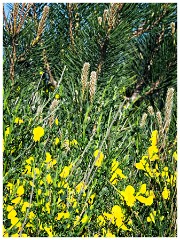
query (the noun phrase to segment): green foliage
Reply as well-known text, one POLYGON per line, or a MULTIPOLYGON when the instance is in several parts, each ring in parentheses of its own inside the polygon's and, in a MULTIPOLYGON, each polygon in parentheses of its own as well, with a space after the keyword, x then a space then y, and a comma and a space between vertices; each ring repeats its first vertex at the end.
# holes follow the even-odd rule
MULTIPOLYGON (((176 127, 177 119, 176 38, 177 4, 142 3, 108 4, 101 3, 95 4, 84 3, 80 4, 49 3, 49 12, 43 27, 43 31, 36 44, 32 44, 36 38, 39 24, 46 4, 35 4, 31 6, 20 32, 14 35, 8 30, 4 21, 3 38, 4 61, 3 124, 3 216, 4 236, 57 237, 103 237, 175 237, 177 233, 176 218, 177 211, 176 203, 177 131, 176 127), (83 64, 89 62, 90 68, 87 74, 87 86, 82 86, 83 64), (45 71, 49 77, 46 85, 43 76, 45 71), (92 71, 97 73, 97 79, 92 81, 92 71), (170 88, 172 93, 168 101, 166 96, 170 88), (14 77, 10 72, 14 60, 14 77), (158 111, 162 119, 162 127, 158 115, 158 111), (52 77, 58 85, 53 85, 52 77), (12 53, 16 53, 16 57, 12 58, 12 53), (153 112, 148 109, 151 105, 153 112)), ((19 4, 18 23, 28 7, 19 4)), ((10 26, 13 21, 10 16, 7 20, 10 26)), ((10 11, 14 12, 14 5, 9 5, 10 11)))

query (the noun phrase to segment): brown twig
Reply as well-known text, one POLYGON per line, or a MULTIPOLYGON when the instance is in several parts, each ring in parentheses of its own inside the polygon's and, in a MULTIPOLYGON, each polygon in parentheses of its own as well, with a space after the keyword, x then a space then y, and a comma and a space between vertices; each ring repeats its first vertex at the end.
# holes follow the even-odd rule
POLYGON ((163 12, 155 22, 151 25, 148 25, 145 29, 144 26, 145 24, 146 26, 147 22, 144 22, 141 27, 140 27, 135 31, 133 33, 132 39, 133 37, 137 37, 150 30, 154 28, 161 20, 165 15, 167 11, 166 7, 163 12))
POLYGON ((28 208, 26 212, 25 218, 20 231, 19 233, 19 237, 21 237, 22 236, 22 232, 26 223, 27 219, 28 219, 28 215, 31 207, 33 194, 34 190, 35 174, 36 176, 35 170, 34 172, 33 181, 31 190, 29 204, 28 208))
POLYGON ((12 53, 10 57, 10 63, 11 61, 10 68, 10 78, 12 82, 12 84, 14 84, 15 70, 16 55, 16 40, 14 36, 12 39, 12 53))
POLYGON ((19 8, 19 4, 18 3, 14 3, 13 16, 13 35, 17 34, 16 33, 17 24, 17 20, 19 8))
MULTIPOLYGON (((32 3, 28 3, 30 4, 27 4, 27 8, 25 12, 24 11, 24 15, 21 14, 20 18, 20 22, 16 31, 16 34, 20 34, 19 33, 23 25, 27 15, 29 11, 33 4, 32 3)), ((22 6, 24 10, 25 6, 25 5, 22 6)))
POLYGON ((8 32, 9 34, 10 32, 10 30, 7 20, 4 9, 4 5, 3 8, 3 18, 5 25, 6 29, 8 32))
MULTIPOLYGON (((101 73, 102 67, 104 63, 106 57, 106 53, 109 42, 109 37, 111 30, 115 28, 117 26, 118 20, 117 16, 118 14, 121 10, 124 4, 125 3, 112 3, 110 6, 109 10, 105 10, 104 13, 103 18, 104 24, 107 20, 108 25, 106 37, 101 41, 99 42, 100 50, 100 59, 96 70, 97 76, 101 73)), ((101 36, 99 36, 99 39, 101 39, 101 36)))
POLYGON ((47 58, 45 48, 43 51, 43 56, 45 67, 49 75, 51 84, 55 87, 57 86, 57 82, 55 81, 51 72, 50 66, 48 61, 47 58))
POLYGON ((67 7, 69 19, 69 32, 71 44, 74 48, 74 43, 73 28, 73 18, 72 14, 73 10, 73 4, 69 3, 67 3, 67 7))

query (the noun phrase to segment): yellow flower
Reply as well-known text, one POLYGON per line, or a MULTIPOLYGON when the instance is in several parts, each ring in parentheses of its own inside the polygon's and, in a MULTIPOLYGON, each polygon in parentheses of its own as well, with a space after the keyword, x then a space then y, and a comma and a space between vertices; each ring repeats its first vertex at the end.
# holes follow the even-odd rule
POLYGON ((158 160, 159 158, 158 154, 156 153, 158 153, 158 149, 157 146, 153 145, 149 147, 148 150, 149 157, 150 161, 158 160))
POLYGON ((73 139, 70 143, 70 145, 72 145, 73 146, 78 144, 77 140, 73 139))
POLYGON ((85 190, 86 188, 86 186, 84 182, 80 182, 76 187, 77 188, 75 188, 77 193, 80 193, 81 190, 85 190))
POLYGON ((8 232, 6 232, 6 230, 4 226, 3 227, 3 237, 9 237, 8 232))
POLYGON ((153 198, 155 197, 151 196, 147 197, 147 198, 143 196, 136 196, 136 199, 142 203, 143 203, 147 206, 148 206, 152 205, 153 201, 153 198))
POLYGON ((13 202, 11 203, 18 204, 20 202, 21 198, 22 197, 18 197, 10 201, 13 202))
POLYGON ((91 195, 88 201, 89 204, 93 204, 93 201, 96 195, 96 193, 95 193, 91 195))
POLYGON ((14 233, 16 234, 13 234, 9 237, 19 237, 19 233, 14 233))
POLYGON ((173 158, 177 161, 178 158, 176 150, 173 154, 173 158))
POLYGON ((136 162, 135 167, 140 170, 144 170, 145 172, 145 167, 144 167, 147 161, 148 157, 146 154, 145 156, 143 156, 139 163, 137 163, 136 162))
POLYGON ((35 187, 35 185, 31 180, 29 183, 31 187, 35 187))
POLYGON ((124 217, 124 215, 120 206, 116 205, 114 206, 113 206, 112 210, 112 214, 116 220, 116 224, 118 228, 122 226, 124 217))
POLYGON ((111 167, 111 172, 113 172, 118 168, 119 164, 118 160, 117 162, 116 159, 113 159, 113 161, 111 167))
POLYGON ((44 227, 44 230, 47 232, 49 237, 53 237, 52 230, 52 226, 48 227, 44 227))
MULTIPOLYGON (((116 169, 113 174, 110 180, 110 182, 114 185, 118 182, 118 178, 117 180, 118 176, 121 178, 128 178, 121 172, 123 171, 119 168, 116 168, 116 169)), ((115 167, 112 168, 115 169, 115 167)), ((117 167, 117 164, 116 165, 117 167)))
POLYGON ((122 217, 123 217, 123 215, 121 207, 117 205, 116 205, 112 207, 112 213, 115 218, 122 217))
POLYGON ((114 186, 118 181, 117 177, 118 177, 116 172, 115 171, 111 177, 110 181, 114 186))
POLYGON ((95 166, 100 167, 102 164, 104 158, 104 154, 98 150, 97 149, 94 153, 94 156, 96 160, 95 165, 95 166))
POLYGON ((133 206, 136 200, 135 195, 134 197, 135 189, 130 185, 128 185, 125 190, 126 191, 121 191, 121 195, 123 196, 125 201, 126 201, 126 204, 131 207, 133 206))
POLYGON ((41 189, 38 189, 38 195, 41 195, 42 191, 41 189))
POLYGON ((9 190, 9 191, 11 195, 14 185, 12 183, 8 182, 7 187, 9 190))
POLYGON ((24 202, 22 207, 21 210, 23 212, 25 212, 27 207, 29 207, 30 203, 29 205, 29 202, 24 202))
MULTIPOLYGON (((39 168, 34 168, 34 173, 35 171, 36 176, 40 174, 40 172, 39 168)), ((34 178, 34 175, 33 176, 34 178)))
POLYGON ((26 160, 27 164, 32 165, 30 164, 34 161, 34 157, 30 157, 30 158, 26 160))
POLYGON ((57 93, 55 96, 55 99, 59 99, 60 97, 59 93, 58 95, 57 93))
POLYGON ((46 180, 48 184, 51 184, 53 182, 50 174, 49 173, 46 177, 46 180))
POLYGON ((17 191, 17 195, 21 196, 22 195, 24 194, 24 189, 23 185, 22 185, 18 187, 17 191))
POLYGON ((56 217, 56 220, 60 220, 62 217, 63 219, 64 213, 62 212, 57 214, 59 215, 56 217))
POLYGON ((68 165, 70 166, 65 166, 60 174, 60 177, 63 178, 67 178, 68 177, 72 167, 72 164, 68 165))
POLYGON ((5 132, 5 136, 8 136, 10 133, 10 127, 7 127, 5 132))
POLYGON ((39 74, 42 75, 43 75, 43 71, 39 71, 39 74))
POLYGON ((98 215, 97 221, 100 227, 105 225, 106 222, 103 216, 101 214, 99 217, 98 215))
POLYGON ((87 215, 88 214, 85 214, 82 219, 81 221, 84 225, 85 224, 88 222, 89 218, 87 215))
POLYGON ((32 220, 35 216, 35 214, 31 211, 29 214, 29 219, 32 220))
POLYGON ((58 119, 58 118, 55 119, 55 123, 58 127, 58 122, 59 124, 58 119))
POLYGON ((103 214, 107 219, 108 220, 114 224, 114 218, 113 214, 108 213, 104 212, 103 214))
POLYGON ((39 127, 34 128, 33 133, 34 137, 33 138, 35 142, 40 141, 40 139, 43 135, 44 137, 44 129, 42 127, 38 126, 39 127))
POLYGON ((13 219, 17 214, 17 212, 13 209, 10 213, 9 211, 8 218, 9 219, 13 219))
POLYGON ((121 172, 123 171, 119 168, 117 168, 116 170, 117 176, 118 174, 120 178, 124 179, 128 178, 121 172))
POLYGON ((9 212, 12 210, 13 210, 14 207, 10 205, 8 205, 6 210, 9 212))
POLYGON ((80 216, 76 216, 74 223, 74 227, 75 226, 79 224, 80 216))
POLYGON ((152 146, 156 146, 157 145, 158 131, 156 130, 154 130, 151 135, 151 138, 150 139, 152 143, 151 144, 152 146))
POLYGON ((21 223, 17 224, 19 225, 16 225, 19 221, 20 220, 16 217, 15 217, 11 219, 11 226, 12 224, 11 228, 12 227, 15 225, 18 227, 21 226, 21 223))
POLYGON ((25 171, 23 171, 23 174, 31 175, 31 166, 27 165, 25 167, 25 171))
POLYGON ((66 219, 70 218, 70 214, 71 213, 67 212, 65 213, 64 214, 64 218, 66 219))
POLYGON ((57 162, 55 159, 53 160, 47 164, 47 169, 49 169, 53 167, 57 162))
POLYGON ((155 223, 155 221, 156 211, 154 211, 150 213, 149 217, 147 217, 147 222, 151 222, 155 223))
POLYGON ((106 237, 117 237, 115 235, 111 233, 109 229, 108 228, 106 235, 106 237))
POLYGON ((141 194, 145 194, 146 192, 146 184, 142 184, 140 187, 139 192, 135 195, 137 196, 141 194))
POLYGON ((130 219, 127 224, 130 225, 132 225, 133 224, 132 219, 130 219))
POLYGON ((166 188, 168 187, 164 187, 164 189, 162 193, 163 198, 165 199, 169 199, 170 194, 170 190, 168 189, 166 188))
POLYGON ((49 152, 46 152, 46 161, 45 162, 47 163, 51 161, 52 160, 51 156, 49 152))
POLYGON ((125 231, 129 230, 130 231, 132 230, 130 229, 129 229, 123 224, 122 223, 121 229, 125 231))
POLYGON ((16 118, 15 119, 14 123, 19 124, 24 123, 24 121, 18 117, 16 118))
POLYGON ((50 202, 49 202, 45 204, 46 210, 48 213, 49 215, 50 213, 50 202))
POLYGON ((59 145, 58 144, 60 141, 58 137, 56 137, 55 140, 55 145, 59 145))

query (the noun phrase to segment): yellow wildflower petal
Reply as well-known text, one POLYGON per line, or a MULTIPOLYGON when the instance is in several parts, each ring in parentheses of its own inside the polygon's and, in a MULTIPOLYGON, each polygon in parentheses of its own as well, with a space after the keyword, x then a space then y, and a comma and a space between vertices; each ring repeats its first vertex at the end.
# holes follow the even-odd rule
POLYGON ((13 219, 17 214, 17 212, 13 209, 10 213, 9 211, 8 218, 9 219, 13 219))
POLYGON ((88 222, 89 218, 87 215, 88 214, 85 214, 82 219, 81 221, 84 225, 85 224, 88 222))
POLYGON ((72 167, 72 165, 68 165, 70 166, 65 166, 62 171, 60 175, 61 178, 67 178, 68 177, 72 167))
POLYGON ((173 158, 177 161, 178 158, 176 150, 173 154, 173 158))
POLYGON ((12 226, 16 225, 19 221, 19 218, 15 217, 11 219, 11 224, 12 226))
POLYGON ((60 141, 58 137, 56 137, 55 140, 55 145, 59 145, 58 144, 60 141))
POLYGON ((50 174, 49 173, 46 177, 46 180, 48 184, 51 184, 53 182, 50 174))
POLYGON ((104 158, 104 154, 98 150, 97 149, 94 153, 94 156, 96 160, 95 165, 95 166, 100 167, 102 164, 104 158))
POLYGON ((22 197, 18 197, 16 198, 11 201, 12 203, 17 204, 20 202, 21 198, 22 197))
POLYGON ((10 205, 8 205, 6 210, 9 212, 12 210, 13 210, 14 207, 10 205))
POLYGON ((57 214, 59 215, 56 217, 56 220, 60 220, 62 217, 63 219, 64 213, 62 212, 57 214))
POLYGON ((44 136, 44 129, 42 127, 38 126, 39 127, 34 128, 33 133, 34 137, 33 138, 35 142, 40 141, 40 138, 44 136))
POLYGON ((106 234, 106 237, 117 237, 115 235, 111 233, 109 229, 108 230, 106 234))
POLYGON ((167 190, 167 187, 164 187, 164 189, 162 193, 163 198, 165 199, 169 199, 170 192, 168 188, 167 190))
POLYGON ((17 195, 21 196, 22 195, 24 194, 24 187, 22 185, 18 187, 17 191, 17 195))

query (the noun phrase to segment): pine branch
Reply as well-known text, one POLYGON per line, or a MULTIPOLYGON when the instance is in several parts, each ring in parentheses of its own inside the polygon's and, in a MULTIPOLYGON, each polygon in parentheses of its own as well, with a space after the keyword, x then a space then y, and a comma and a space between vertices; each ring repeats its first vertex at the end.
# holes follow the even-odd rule
POLYGON ((73 8, 73 4, 69 3, 67 3, 67 7, 69 19, 69 32, 71 44, 74 48, 74 43, 73 28, 73 18, 72 14, 73 8))
POLYGON ((9 34, 10 32, 10 30, 7 20, 4 9, 4 5, 3 7, 3 21, 4 19, 6 29, 9 34))
POLYGON ((165 4, 165 7, 163 13, 158 17, 159 18, 155 20, 154 23, 153 22, 150 26, 149 24, 146 28, 143 27, 147 24, 148 24, 149 19, 148 21, 143 23, 141 27, 140 27, 135 31, 133 33, 132 39, 133 37, 137 37, 141 35, 146 32, 150 31, 151 30, 157 25, 159 24, 162 19, 166 14, 167 12, 167 8, 169 4, 167 4, 169 3, 165 4))
POLYGON ((24 11, 24 15, 21 14, 20 17, 20 22, 17 28, 16 33, 16 34, 20 34, 19 33, 24 23, 28 13, 30 9, 33 5, 34 4, 30 3, 25 5, 24 3, 22 6, 22 10, 24 10, 24 9, 27 5, 27 8, 25 12, 24 11))

